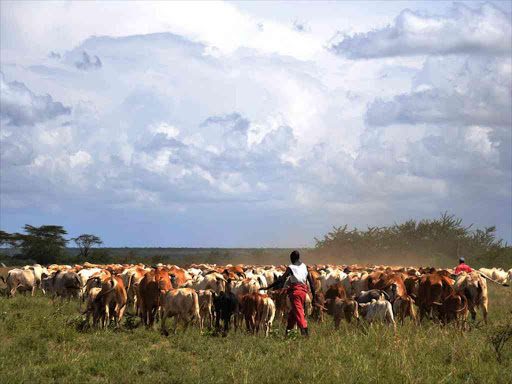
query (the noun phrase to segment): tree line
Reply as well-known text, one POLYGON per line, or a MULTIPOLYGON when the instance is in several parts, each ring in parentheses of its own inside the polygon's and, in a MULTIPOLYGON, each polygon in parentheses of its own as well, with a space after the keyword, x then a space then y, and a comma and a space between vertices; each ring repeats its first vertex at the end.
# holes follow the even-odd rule
POLYGON ((487 266, 512 268, 512 247, 502 240, 496 238, 496 226, 492 226, 481 229, 472 229, 473 225, 464 226, 462 220, 446 212, 441 214, 439 219, 408 220, 404 223, 381 227, 368 227, 362 230, 357 228, 351 229, 346 225, 335 227, 321 239, 315 238, 315 250, 318 255, 326 256, 333 260, 339 260, 345 263, 387 263, 399 265, 432 265, 442 267, 452 267, 456 265, 459 257, 464 257, 467 263, 477 268, 487 266))
MULTIPOLYGON (((467 263, 476 268, 486 266, 508 268, 512 268, 512 247, 496 237, 496 226, 473 230, 472 225, 464 226, 461 219, 444 212, 439 219, 408 220, 400 224, 395 223, 390 226, 349 229, 348 225, 335 227, 321 239, 315 238, 316 243, 314 249, 300 249, 304 261, 311 264, 331 263, 336 264, 369 263, 403 265, 426 265, 444 267, 453 267, 461 256, 465 257, 467 263)), ((0 230, 0 247, 5 249, 0 254, 0 262, 10 265, 31 264, 38 263, 44 265, 55 263, 68 264, 88 262, 101 264, 114 263, 199 263, 203 262, 221 264, 234 263, 287 264, 290 250, 284 249, 257 249, 235 250, 218 249, 202 250, 193 255, 174 252, 164 249, 147 257, 142 251, 138 253, 132 249, 125 252, 114 252, 107 248, 97 248, 104 243, 97 235, 85 234, 66 240, 67 231, 61 226, 53 225, 45 225, 38 227, 27 224, 24 228, 24 233, 10 233, 0 230), (80 252, 70 252, 68 245, 72 241, 80 252)))
POLYGON ((9 257, 14 259, 7 259, 4 254, 1 260, 6 260, 12 264, 12 261, 22 261, 28 264, 38 263, 44 265, 55 263, 66 263, 72 261, 76 262, 85 261, 92 256, 91 251, 92 247, 103 244, 103 242, 98 236, 90 234, 83 234, 67 240, 64 236, 68 234, 66 230, 61 226, 53 225, 45 225, 38 227, 27 224, 24 227, 24 233, 9 233, 0 229, 0 247, 8 247, 14 250, 14 254, 9 257), (66 251, 67 245, 72 240, 78 248, 80 253, 76 256, 72 257, 66 251))

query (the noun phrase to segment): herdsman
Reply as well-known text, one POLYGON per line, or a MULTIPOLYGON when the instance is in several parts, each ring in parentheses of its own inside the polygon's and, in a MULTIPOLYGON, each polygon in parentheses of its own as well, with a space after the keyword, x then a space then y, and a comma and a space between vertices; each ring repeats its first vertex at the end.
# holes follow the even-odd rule
POLYGON ((467 273, 471 273, 472 271, 472 270, 469 266, 465 264, 465 259, 462 257, 460 257, 459 260, 459 264, 456 269, 455 274, 457 275, 461 272, 463 271, 467 273))
POLYGON ((314 305, 315 297, 315 288, 309 271, 306 265, 300 261, 300 251, 294 250, 290 255, 291 264, 287 268, 283 276, 276 280, 274 283, 267 287, 261 288, 263 290, 267 290, 285 282, 288 277, 290 279, 289 283, 288 294, 291 305, 291 309, 289 313, 286 331, 287 336, 292 328, 297 325, 303 335, 309 336, 309 333, 304 311, 304 307, 306 296, 308 292, 307 282, 309 282, 312 291, 313 303, 314 305))

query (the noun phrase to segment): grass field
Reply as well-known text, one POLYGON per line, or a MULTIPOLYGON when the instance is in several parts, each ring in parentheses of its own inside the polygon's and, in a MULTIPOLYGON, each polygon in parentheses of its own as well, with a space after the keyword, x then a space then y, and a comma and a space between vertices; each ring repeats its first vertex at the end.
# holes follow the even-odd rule
POLYGON ((78 302, 55 302, 39 293, 36 297, 18 295, 13 300, 0 295, 0 383, 14 383, 240 383, 502 383, 510 384, 512 380, 512 340, 505 346, 501 363, 497 359, 497 355, 488 337, 497 333, 502 324, 511 323, 512 289, 491 285, 489 289, 490 303, 490 323, 488 327, 472 324, 469 331, 463 333, 451 327, 442 328, 428 321, 419 326, 408 322, 394 334, 391 327, 380 325, 354 327, 343 322, 340 330, 335 332, 332 319, 321 325, 310 322, 312 336, 308 340, 296 335, 284 338, 284 326, 276 320, 271 337, 251 336, 244 332, 230 333, 227 338, 215 337, 208 331, 202 334, 194 327, 185 334, 180 326, 176 336, 163 337, 157 330, 148 330, 142 327, 131 328, 140 320, 124 318, 122 330, 95 330, 82 328, 83 318, 78 315, 78 302))

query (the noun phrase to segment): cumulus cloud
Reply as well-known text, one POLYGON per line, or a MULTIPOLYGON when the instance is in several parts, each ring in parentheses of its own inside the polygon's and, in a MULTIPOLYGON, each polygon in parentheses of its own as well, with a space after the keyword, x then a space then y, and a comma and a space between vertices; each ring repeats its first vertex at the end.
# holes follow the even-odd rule
POLYGON ((8 126, 14 126, 18 127, 26 125, 33 125, 37 123, 46 121, 64 115, 69 115, 72 108, 64 106, 61 102, 54 101, 51 95, 36 95, 22 83, 17 81, 8 82, 4 79, 4 75, 0 72, 0 98, 2 107, 0 112, 0 116, 2 123, 8 126))
MULTIPOLYGON (((508 217, 499 216, 510 208, 511 138, 511 63, 506 56, 481 53, 378 60, 347 60, 324 52, 318 56, 304 55, 295 38, 302 37, 309 45, 312 33, 293 31, 288 14, 278 29, 286 31, 276 46, 291 46, 276 53, 256 38, 276 31, 275 22, 259 17, 230 25, 229 36, 214 37, 225 44, 217 48, 203 38, 203 29, 194 38, 176 32, 90 37, 80 43, 47 47, 37 63, 7 65, 2 54, 2 71, 11 82, 2 80, 2 108, 0 202, 3 222, 16 223, 23 217, 30 223, 35 212, 46 221, 61 222, 65 211, 71 231, 85 231, 86 224, 111 244, 128 245, 220 246, 311 245, 312 238, 328 231, 332 224, 386 225, 403 219, 433 217, 448 210, 479 226, 498 224, 504 234, 511 228, 508 217), (75 71, 75 62, 95 64, 93 54, 105 60, 101 70, 75 71), (249 37, 247 46, 230 40, 236 27, 249 37), (46 58, 49 49, 60 49, 62 60, 46 58), (20 119, 13 109, 28 116, 20 119), (257 21, 265 26, 258 31, 257 21)), ((467 12, 469 25, 482 17, 482 12, 467 12)), ((426 14, 410 11, 428 20, 426 14)), ((70 8, 87 6, 73 3, 70 8)))
POLYGON ((331 42, 329 49, 336 54, 352 59, 367 59, 385 57, 421 55, 437 55, 460 54, 511 56, 512 23, 510 14, 489 3, 484 4, 474 9, 463 4, 455 3, 446 15, 433 15, 423 12, 406 9, 397 16, 392 25, 367 32, 338 36, 337 41, 331 42))

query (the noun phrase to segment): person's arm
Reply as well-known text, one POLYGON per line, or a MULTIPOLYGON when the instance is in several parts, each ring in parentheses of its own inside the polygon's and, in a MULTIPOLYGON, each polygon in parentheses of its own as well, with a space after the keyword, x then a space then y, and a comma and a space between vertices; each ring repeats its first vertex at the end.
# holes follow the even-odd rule
POLYGON ((290 268, 287 268, 285 272, 281 277, 277 279, 269 286, 260 288, 260 290, 267 290, 272 288, 277 285, 282 283, 290 276, 291 272, 290 268))

